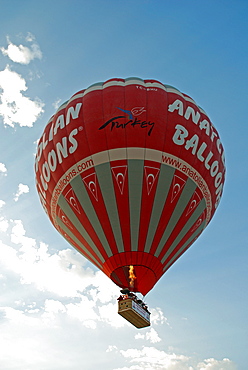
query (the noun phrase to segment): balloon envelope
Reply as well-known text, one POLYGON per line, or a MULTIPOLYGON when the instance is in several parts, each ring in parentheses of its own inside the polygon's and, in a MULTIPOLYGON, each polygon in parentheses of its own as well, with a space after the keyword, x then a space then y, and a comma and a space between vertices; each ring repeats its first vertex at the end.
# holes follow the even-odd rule
POLYGON ((84 90, 78 92, 62 105, 48 123, 38 145, 35 166, 37 187, 41 202, 52 223, 67 241, 122 288, 127 287, 134 291, 146 294, 175 261, 181 256, 198 237, 212 218, 221 197, 225 175, 224 152, 218 133, 205 112, 189 97, 171 86, 163 84, 155 80, 143 80, 136 78, 112 79, 105 82, 95 84, 84 90))

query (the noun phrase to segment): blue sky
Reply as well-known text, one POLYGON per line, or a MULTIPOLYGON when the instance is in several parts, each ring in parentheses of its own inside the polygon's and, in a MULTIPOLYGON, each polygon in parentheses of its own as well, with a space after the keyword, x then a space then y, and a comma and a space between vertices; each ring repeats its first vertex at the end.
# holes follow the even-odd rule
POLYGON ((203 1, 135 0, 49 1, 11 0, 1 2, 0 25, 0 222, 0 368, 6 370, 56 370, 60 369, 113 370, 204 370, 246 370, 248 333, 247 308, 248 304, 247 289, 248 236, 247 219, 247 140, 248 26, 247 22, 248 4, 246 0, 209 0, 203 1), (119 289, 65 242, 52 226, 43 211, 36 193, 33 168, 36 144, 47 122, 58 106, 76 92, 94 83, 114 77, 126 77, 154 78, 175 87, 192 97, 205 110, 220 134, 226 153, 227 176, 222 201, 211 223, 193 246, 172 266, 146 298, 152 313, 152 327, 138 331, 116 314, 116 299, 119 289))

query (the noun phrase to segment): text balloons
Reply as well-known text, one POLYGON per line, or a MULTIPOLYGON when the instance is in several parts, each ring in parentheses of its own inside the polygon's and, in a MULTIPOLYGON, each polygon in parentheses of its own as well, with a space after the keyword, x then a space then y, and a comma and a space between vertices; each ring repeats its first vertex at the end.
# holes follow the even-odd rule
POLYGON ((93 85, 73 95, 69 101, 62 105, 48 123, 39 142, 35 163, 37 187, 41 202, 52 223, 67 241, 122 288, 126 287, 145 295, 165 272, 189 247, 198 237, 211 219, 221 198, 225 175, 224 152, 218 133, 206 114, 191 98, 172 87, 153 80, 143 80, 136 78, 121 79, 117 78, 93 85))

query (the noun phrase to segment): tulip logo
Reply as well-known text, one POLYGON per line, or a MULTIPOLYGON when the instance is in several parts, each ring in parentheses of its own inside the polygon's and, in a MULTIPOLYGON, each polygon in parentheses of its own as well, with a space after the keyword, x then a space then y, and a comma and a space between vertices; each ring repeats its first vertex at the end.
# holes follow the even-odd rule
POLYGON ((130 120, 133 120, 134 117, 138 116, 143 113, 146 112, 145 108, 143 107, 136 107, 132 109, 130 110, 132 111, 121 109, 123 108, 115 107, 118 109, 127 114, 128 114, 130 120))

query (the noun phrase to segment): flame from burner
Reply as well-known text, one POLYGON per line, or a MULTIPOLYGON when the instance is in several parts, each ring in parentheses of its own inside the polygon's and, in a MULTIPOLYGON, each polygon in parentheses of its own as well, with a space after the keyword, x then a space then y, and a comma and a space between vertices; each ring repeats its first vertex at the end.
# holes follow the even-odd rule
POLYGON ((129 277, 130 283, 129 283, 131 288, 134 288, 134 284, 136 277, 134 273, 134 267, 135 266, 131 265, 129 267, 129 277))

